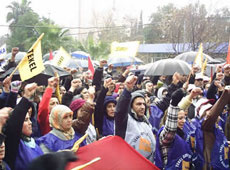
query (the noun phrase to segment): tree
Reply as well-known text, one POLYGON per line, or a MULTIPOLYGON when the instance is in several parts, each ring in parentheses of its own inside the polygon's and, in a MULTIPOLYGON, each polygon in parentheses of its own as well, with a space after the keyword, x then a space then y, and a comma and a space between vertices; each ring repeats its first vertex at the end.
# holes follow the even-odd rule
POLYGON ((44 17, 40 18, 38 14, 33 11, 29 6, 31 2, 26 0, 22 0, 20 4, 16 2, 13 2, 7 7, 11 9, 7 16, 7 20, 10 24, 11 33, 7 41, 8 49, 9 49, 15 46, 19 47, 20 51, 27 51, 41 34, 44 33, 46 34, 42 40, 42 47, 43 53, 47 53, 50 49, 55 50, 62 46, 68 51, 70 51, 76 48, 76 42, 74 42, 73 38, 67 35, 69 30, 61 28, 52 21, 44 17))
MULTIPOLYGON (((60 28, 58 25, 54 24, 54 22, 49 19, 43 17, 40 22, 35 25, 35 28, 34 28, 38 35, 38 36, 44 33, 45 35, 42 40, 42 47, 43 53, 47 53, 50 49, 55 50, 56 50, 60 48, 60 46, 62 46, 68 51, 73 51, 77 46, 77 44, 72 37, 68 36, 69 30, 60 28)), ((33 37, 33 41, 36 41, 36 38, 38 37, 33 37)))
POLYGON ((205 44, 204 48, 204 52, 209 53, 219 45, 224 42, 228 42, 230 30, 229 14, 230 14, 229 10, 227 8, 216 11, 210 15, 207 11, 205 5, 197 3, 195 4, 190 4, 180 9, 176 8, 171 4, 158 8, 157 12, 153 13, 150 18, 151 24, 144 27, 144 34, 146 43, 172 43, 174 48, 175 52, 180 52, 181 47, 185 50, 191 50, 196 51, 201 43, 205 44))
POLYGON ((26 0, 21 0, 23 1, 19 4, 18 2, 14 1, 9 5, 6 7, 11 9, 10 10, 12 11, 8 12, 6 20, 8 22, 10 22, 10 28, 12 32, 14 28, 13 26, 17 24, 18 24, 19 18, 21 16, 28 12, 31 12, 32 10, 30 6, 28 6, 32 3, 31 2, 26 0))
POLYGON ((89 35, 86 40, 82 42, 78 41, 77 46, 77 50, 83 51, 89 53, 93 60, 94 59, 107 58, 110 52, 110 44, 99 40, 97 41, 94 40, 92 35, 89 35))
POLYGON ((15 26, 10 35, 7 41, 8 48, 11 48, 15 46, 19 47, 20 51, 25 51, 29 50, 29 49, 33 43, 34 37, 36 37, 37 33, 36 33, 34 28, 33 25, 36 25, 39 21, 39 16, 35 13, 32 11, 30 11, 18 17, 18 19, 17 26, 15 26), (26 26, 29 25, 31 26, 26 26))
POLYGON ((150 19, 150 24, 146 25, 144 28, 144 37, 145 43, 164 43, 169 42, 168 35, 168 31, 169 23, 171 19, 172 14, 176 9, 173 4, 168 4, 168 5, 161 7, 158 8, 156 12, 151 15, 149 21, 150 19))

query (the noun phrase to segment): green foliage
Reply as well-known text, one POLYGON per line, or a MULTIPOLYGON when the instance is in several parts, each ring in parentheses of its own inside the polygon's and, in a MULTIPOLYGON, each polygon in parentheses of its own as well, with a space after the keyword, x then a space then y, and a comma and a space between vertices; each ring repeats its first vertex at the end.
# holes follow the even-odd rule
POLYGON ((10 22, 10 27, 11 33, 7 41, 8 50, 15 46, 19 47, 20 51, 27 51, 41 34, 43 33, 45 34, 42 40, 42 48, 43 54, 48 53, 49 49, 56 50, 62 45, 67 51, 71 51, 76 48, 77 44, 73 39, 73 38, 67 35, 69 31, 68 29, 63 29, 56 25, 55 25, 53 21, 44 17, 40 18, 38 14, 33 11, 29 6, 31 1, 22 0, 20 4, 17 2, 13 2, 8 6, 11 10, 7 15, 7 22, 10 22))
POLYGON ((39 22, 39 18, 37 14, 31 11, 28 12, 18 17, 17 27, 15 27, 12 30, 11 34, 7 42, 7 45, 11 48, 15 46, 19 47, 20 51, 25 51, 29 50, 29 49, 33 43, 33 40, 36 34, 35 33, 34 28, 28 27, 24 27, 27 25, 34 25, 39 22))
POLYGON ((99 41, 96 42, 93 38, 92 36, 88 36, 88 37, 85 41, 81 42, 79 41, 77 42, 77 46, 76 50, 85 51, 83 52, 89 53, 92 57, 92 59, 99 59, 103 58, 107 59, 110 52, 110 44, 99 40, 99 41))

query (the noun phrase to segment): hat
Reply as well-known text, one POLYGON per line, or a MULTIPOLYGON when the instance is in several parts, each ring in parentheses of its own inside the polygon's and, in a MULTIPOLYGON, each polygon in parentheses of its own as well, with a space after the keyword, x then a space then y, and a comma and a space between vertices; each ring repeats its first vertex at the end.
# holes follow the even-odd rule
POLYGON ((211 103, 215 100, 211 99, 201 98, 200 101, 199 99, 195 105, 195 116, 199 118, 201 118, 205 112, 205 111, 209 110, 212 106, 212 105, 211 103))
POLYGON ((163 92, 167 91, 169 90, 165 87, 163 87, 159 88, 159 90, 157 92, 157 97, 160 99, 164 98, 163 97, 163 92))
POLYGON ((105 108, 107 105, 107 104, 111 103, 111 102, 115 104, 116 106, 117 102, 113 96, 106 96, 104 100, 104 104, 103 104, 105 108))
POLYGON ((202 73, 197 73, 195 77, 195 80, 202 79, 203 81, 204 77, 202 74, 202 73))
POLYGON ((210 80, 210 78, 206 76, 203 76, 203 81, 205 81, 209 82, 210 80))
POLYGON ((132 97, 131 95, 131 105, 130 105, 132 108, 132 105, 135 99, 139 97, 143 98, 145 101, 145 92, 142 90, 137 90, 139 91, 135 91, 131 93, 132 97))
POLYGON ((72 102, 71 101, 70 108, 74 113, 76 111, 84 105, 85 102, 86 101, 80 98, 78 99, 77 99, 72 102))
POLYGON ((191 92, 196 86, 193 84, 189 84, 187 90, 187 92, 191 92))

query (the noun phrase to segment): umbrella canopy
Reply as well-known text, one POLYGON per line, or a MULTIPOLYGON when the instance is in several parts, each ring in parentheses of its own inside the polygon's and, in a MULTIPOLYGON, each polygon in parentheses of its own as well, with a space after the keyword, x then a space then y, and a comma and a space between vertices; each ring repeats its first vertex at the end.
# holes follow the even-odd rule
POLYGON ((136 57, 110 57, 108 60, 108 65, 111 64, 115 67, 119 67, 126 66, 135 65, 142 64, 143 62, 143 61, 136 57))
POLYGON ((87 53, 82 51, 76 51, 71 53, 72 58, 81 59, 88 59, 88 55, 89 56, 91 55, 87 53))
MULTIPOLYGON (((25 81, 29 83, 35 82, 39 85, 47 85, 47 80, 51 77, 55 76, 55 72, 56 73, 58 74, 60 78, 63 78, 71 74, 69 73, 60 67, 56 66, 55 66, 51 64, 46 63, 45 65, 44 63, 45 70, 39 74, 35 76, 28 80, 25 81)), ((10 75, 15 68, 11 68, 4 73, 0 75, 0 81, 4 80, 4 78, 10 75)), ((18 70, 13 74, 12 80, 21 80, 20 77, 18 70)))
MULTIPOLYGON (((50 54, 51 53, 45 53, 47 54, 43 55, 43 60, 44 62, 49 60, 50 54)), ((52 51, 52 55, 55 56, 56 55, 58 51, 56 50, 57 51, 52 51)))
POLYGON ((155 76, 168 75, 172 75, 176 72, 177 72, 183 75, 188 75, 190 73, 191 67, 189 64, 184 61, 180 60, 172 59, 162 59, 164 60, 160 60, 153 63, 152 64, 145 72, 145 75, 150 76, 155 76))
POLYGON ((97 141, 83 147, 80 147, 76 154, 78 158, 78 160, 77 161, 68 163, 66 170, 70 170, 78 166, 86 163, 97 157, 98 157, 102 158, 100 160, 84 168, 84 170, 105 170, 103 169, 110 170, 131 170, 135 169, 135 170, 139 169, 148 170, 156 170, 160 169, 155 166, 155 165, 145 158, 134 149, 121 138, 117 136, 109 136, 97 141))
MULTIPOLYGON (((186 52, 179 55, 174 58, 177 59, 185 61, 190 64, 193 64, 194 61, 198 52, 193 51, 187 52, 186 52)), ((214 59, 210 56, 206 54, 203 53, 203 60, 204 62, 207 56, 208 61, 207 59, 208 62, 222 63, 218 60, 214 59)))
MULTIPOLYGON (((16 63, 20 61, 21 61, 21 60, 26 54, 26 52, 21 52, 21 51, 17 53, 15 57, 15 61, 16 63)), ((7 60, 11 58, 12 54, 13 53, 9 53, 5 55, 7 56, 3 57, 7 60)))

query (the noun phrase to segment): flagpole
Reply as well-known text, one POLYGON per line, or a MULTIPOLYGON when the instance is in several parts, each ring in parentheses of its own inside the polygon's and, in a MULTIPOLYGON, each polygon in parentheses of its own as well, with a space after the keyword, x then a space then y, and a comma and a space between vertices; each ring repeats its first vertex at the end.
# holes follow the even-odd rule
MULTIPOLYGON (((20 65, 25 59, 27 57, 27 53, 21 60, 19 63, 10 75, 11 78, 13 75, 17 70, 20 65)), ((34 48, 34 47, 37 43, 38 42, 43 38, 44 34, 43 32, 40 36, 32 46, 29 50, 29 51, 34 48)))

